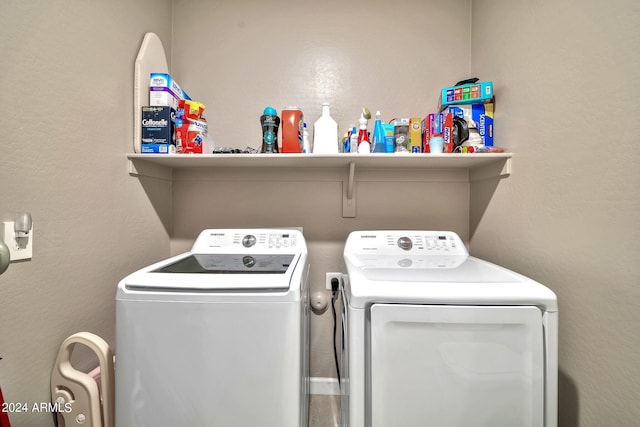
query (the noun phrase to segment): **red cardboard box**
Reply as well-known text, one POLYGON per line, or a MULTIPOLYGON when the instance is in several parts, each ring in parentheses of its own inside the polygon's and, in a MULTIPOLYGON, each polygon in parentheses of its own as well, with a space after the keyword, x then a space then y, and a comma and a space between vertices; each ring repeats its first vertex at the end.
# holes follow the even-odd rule
POLYGON ((429 153, 430 151, 429 145, 429 141, 432 136, 434 119, 436 115, 435 113, 429 113, 425 118, 422 123, 423 133, 423 153, 429 153))
POLYGON ((442 127, 444 142, 444 148, 443 153, 451 153, 453 150, 453 138, 452 140, 453 134, 453 114, 449 113, 441 114, 443 122, 442 123, 442 127))

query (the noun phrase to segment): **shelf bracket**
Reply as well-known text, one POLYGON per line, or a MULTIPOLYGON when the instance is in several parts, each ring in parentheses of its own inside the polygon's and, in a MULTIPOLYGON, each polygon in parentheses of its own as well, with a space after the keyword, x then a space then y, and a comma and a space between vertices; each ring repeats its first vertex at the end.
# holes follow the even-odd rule
POLYGON ((507 158, 500 162, 496 162, 489 164, 470 170, 469 179, 470 182, 474 182, 488 179, 492 179, 497 178, 499 179, 507 177, 511 174, 512 170, 511 158, 507 158))
POLYGON ((348 177, 343 183, 343 212, 342 216, 345 218, 352 218, 356 217, 355 186, 355 162, 351 161, 349 164, 348 177))
POLYGON ((172 181, 172 169, 168 167, 157 164, 152 163, 143 161, 137 161, 135 162, 130 159, 128 161, 128 172, 131 176, 135 176, 139 177, 143 176, 148 177, 155 178, 168 181, 172 181))

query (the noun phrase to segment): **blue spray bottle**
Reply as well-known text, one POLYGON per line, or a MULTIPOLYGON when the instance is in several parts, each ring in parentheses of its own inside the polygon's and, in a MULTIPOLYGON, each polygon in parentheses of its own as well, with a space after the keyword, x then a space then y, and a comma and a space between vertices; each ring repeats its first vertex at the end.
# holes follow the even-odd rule
POLYGON ((382 125, 380 117, 380 111, 376 111, 376 118, 374 127, 373 142, 373 153, 385 153, 385 132, 382 125))

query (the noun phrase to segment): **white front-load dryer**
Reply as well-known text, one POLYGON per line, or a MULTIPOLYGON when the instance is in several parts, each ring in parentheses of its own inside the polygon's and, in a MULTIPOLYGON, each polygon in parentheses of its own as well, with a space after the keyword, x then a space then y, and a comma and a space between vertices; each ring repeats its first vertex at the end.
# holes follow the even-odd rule
POLYGON ((344 258, 348 275, 343 286, 345 344, 341 383, 343 395, 343 424, 353 427, 555 427, 557 423, 557 351, 558 313, 556 296, 551 290, 539 283, 506 269, 468 255, 465 245, 455 233, 436 231, 359 231, 350 234, 345 244, 344 258))
POLYGON ((173 427, 177 426, 240 427, 306 427, 308 423, 308 280, 309 266, 304 236, 298 230, 278 229, 211 229, 201 232, 191 251, 154 264, 124 278, 118 285, 116 300, 116 427, 173 427))

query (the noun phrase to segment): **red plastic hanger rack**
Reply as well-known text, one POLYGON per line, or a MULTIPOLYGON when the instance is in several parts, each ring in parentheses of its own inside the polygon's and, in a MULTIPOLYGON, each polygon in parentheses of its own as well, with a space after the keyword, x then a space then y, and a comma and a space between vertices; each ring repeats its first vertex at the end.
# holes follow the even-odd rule
POLYGON ((10 427, 10 423, 9 419, 8 414, 4 409, 5 409, 5 404, 1 388, 0 389, 0 427, 10 427))

